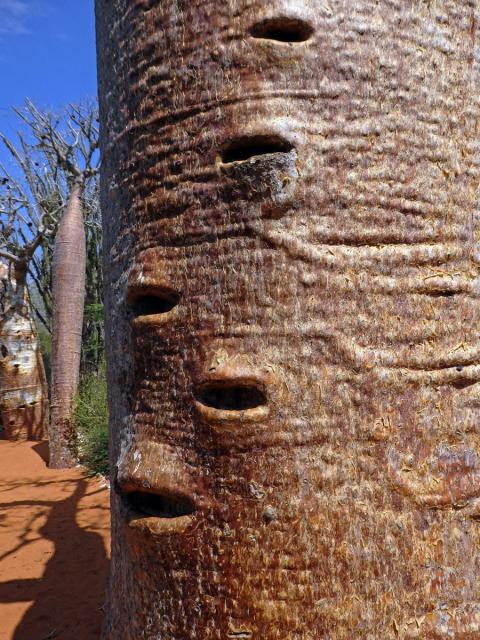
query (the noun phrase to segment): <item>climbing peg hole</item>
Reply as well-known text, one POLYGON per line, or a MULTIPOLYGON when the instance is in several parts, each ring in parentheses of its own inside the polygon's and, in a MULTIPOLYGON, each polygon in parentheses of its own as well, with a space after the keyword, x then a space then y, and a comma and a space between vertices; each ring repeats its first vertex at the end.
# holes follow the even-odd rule
POLYGON ((465 378, 459 378, 452 380, 451 385, 457 389, 462 390, 474 385, 478 384, 479 380, 475 379, 465 378))
POLYGON ((176 518, 193 514, 196 510, 192 500, 185 496, 178 496, 162 495, 148 492, 136 491, 124 495, 123 498, 128 507, 137 515, 143 517, 172 518, 176 518))
POLYGON ((171 290, 164 289, 146 293, 143 295, 136 295, 130 296, 130 308, 133 315, 136 318, 144 316, 164 314, 169 312, 178 305, 181 296, 178 292, 171 290))
POLYGON ((442 297, 449 298, 447 297, 452 297, 459 294, 460 292, 454 290, 444 289, 438 289, 434 290, 428 292, 431 297, 435 297, 439 298, 442 297))
POLYGON ((314 30, 311 24, 299 18, 284 17, 268 18, 255 24, 251 27, 250 32, 252 37, 260 39, 266 39, 284 43, 300 43, 308 41, 313 34, 314 30))
POLYGON ((263 517, 265 521, 270 522, 276 519, 277 517, 277 513, 276 509, 272 506, 268 505, 265 509, 263 513, 263 517))
POLYGON ((220 382, 211 382, 201 387, 197 390, 196 397, 199 402, 204 405, 218 410, 235 411, 245 411, 267 405, 267 399, 264 391, 258 386, 252 383, 230 382, 218 381, 220 382))
POLYGON ((248 136, 240 137, 224 147, 220 154, 221 160, 224 164, 228 164, 236 162, 244 162, 256 157, 277 153, 287 153, 291 151, 293 146, 290 142, 281 137, 269 135, 264 136, 260 135, 248 136))

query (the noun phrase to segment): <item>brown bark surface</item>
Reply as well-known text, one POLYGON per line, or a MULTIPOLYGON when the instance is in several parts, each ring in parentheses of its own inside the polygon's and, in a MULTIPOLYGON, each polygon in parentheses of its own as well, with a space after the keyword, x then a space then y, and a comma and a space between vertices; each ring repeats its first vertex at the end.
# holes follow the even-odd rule
POLYGON ((106 638, 110 639, 307 640, 475 639, 480 635, 479 527, 480 509, 479 407, 480 403, 478 195, 479 59, 478 0, 330 0, 97 0, 107 295, 112 446, 117 491, 113 497, 113 560, 106 638))
POLYGON ((59 226, 55 239, 53 277, 53 320, 51 421, 49 433, 50 449, 50 465, 53 469, 73 466, 76 462, 71 449, 73 435, 72 414, 73 402, 78 385, 82 336, 82 329, 85 289, 85 263, 86 259, 85 238, 82 203, 83 179, 77 179, 71 190, 67 207, 59 226))
POLYGON ((13 274, 14 269, 0 263, 0 416, 6 439, 12 440, 41 440, 47 437, 49 413, 47 382, 35 324, 32 318, 32 313, 24 285, 18 286, 13 274))

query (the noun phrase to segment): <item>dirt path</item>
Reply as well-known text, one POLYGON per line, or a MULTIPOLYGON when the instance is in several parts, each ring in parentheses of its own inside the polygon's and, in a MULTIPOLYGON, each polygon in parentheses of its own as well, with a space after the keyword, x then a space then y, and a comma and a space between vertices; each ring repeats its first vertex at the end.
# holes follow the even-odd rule
POLYGON ((89 479, 82 470, 54 471, 47 468, 44 459, 46 455, 46 443, 12 443, 0 440, 0 640, 99 640, 109 548, 109 491, 96 479, 89 479))

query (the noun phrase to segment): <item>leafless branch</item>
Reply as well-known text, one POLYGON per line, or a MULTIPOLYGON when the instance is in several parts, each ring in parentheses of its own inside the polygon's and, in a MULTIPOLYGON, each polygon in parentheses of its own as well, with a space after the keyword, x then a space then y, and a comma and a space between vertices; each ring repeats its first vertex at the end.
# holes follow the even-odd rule
POLYGON ((50 279, 43 271, 51 268, 51 255, 54 237, 67 202, 69 190, 75 181, 80 180, 84 183, 86 223, 89 228, 98 227, 100 221, 97 180, 98 162, 98 119, 96 107, 92 105, 70 105, 59 114, 38 109, 32 101, 27 101, 23 108, 13 108, 22 127, 13 141, 0 131, 0 141, 9 153, 11 161, 8 166, 0 163, 0 259, 16 264, 16 274, 29 273, 43 300, 44 309, 49 308, 49 287, 50 279))

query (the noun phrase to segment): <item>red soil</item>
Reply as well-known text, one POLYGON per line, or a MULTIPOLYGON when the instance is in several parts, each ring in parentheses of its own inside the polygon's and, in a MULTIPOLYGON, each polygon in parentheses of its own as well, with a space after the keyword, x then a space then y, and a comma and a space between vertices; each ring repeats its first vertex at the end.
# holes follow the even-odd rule
POLYGON ((82 468, 64 471, 56 471, 46 468, 47 443, 15 443, 0 440, 0 640, 99 640, 110 542, 109 519, 109 492, 98 479, 88 478, 82 468))

